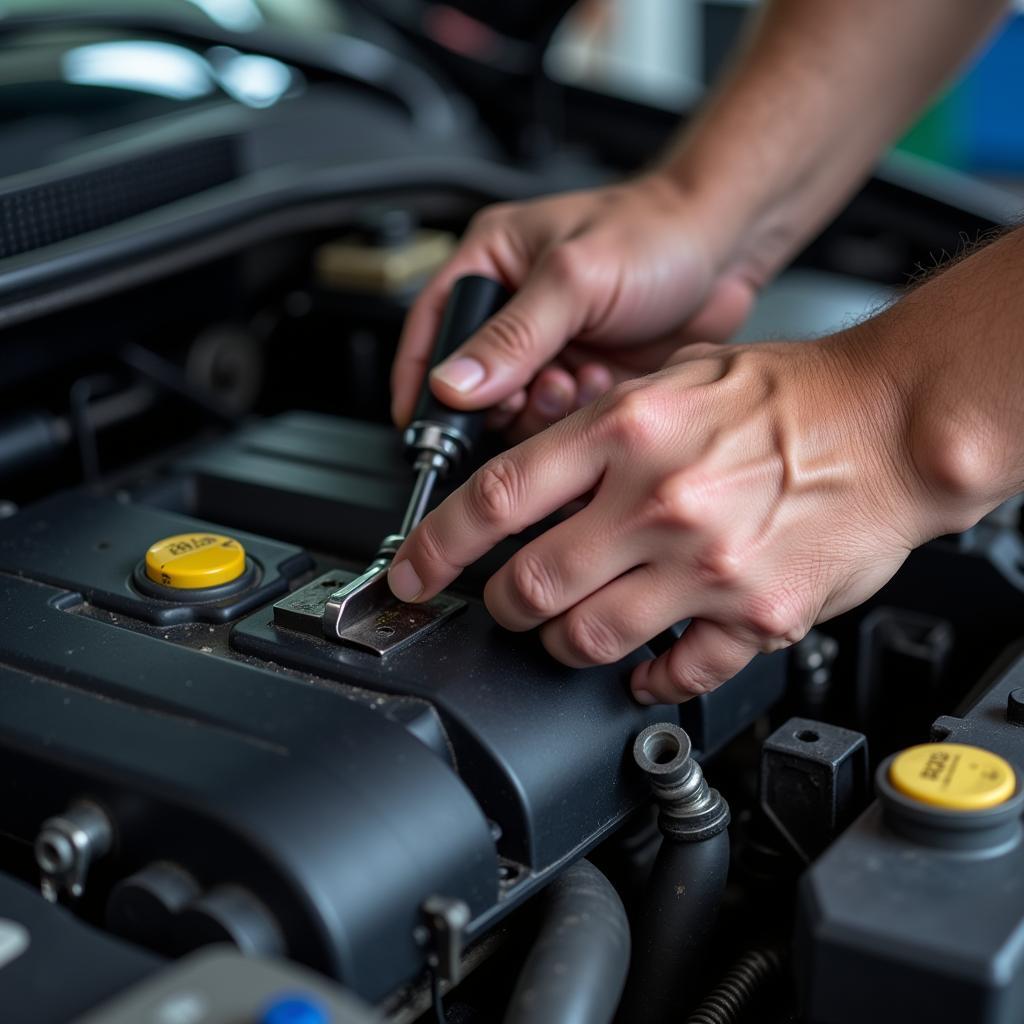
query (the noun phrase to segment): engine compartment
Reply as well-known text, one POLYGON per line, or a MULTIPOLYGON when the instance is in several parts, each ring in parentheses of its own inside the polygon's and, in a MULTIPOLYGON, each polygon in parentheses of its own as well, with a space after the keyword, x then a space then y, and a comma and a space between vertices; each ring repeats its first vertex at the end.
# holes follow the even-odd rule
MULTIPOLYGON (((609 667, 571 671, 548 657, 535 636, 499 629, 482 604, 482 585, 527 536, 509 540, 459 578, 448 618, 383 655, 333 642, 295 623, 367 563, 401 514, 411 479, 388 410, 388 370, 409 301, 481 203, 607 179, 644 155, 633 110, 600 108, 620 138, 527 161, 518 147, 525 118, 506 109, 504 122, 432 120, 331 69, 323 51, 287 51, 305 86, 264 110, 203 106, 99 133, 47 172, 93 219, 67 220, 0 253, 0 622, 0 1004, 4 1021, 268 1021, 272 1000, 307 1000, 333 1022, 547 1020, 569 991, 582 1020, 610 1020, 625 983, 620 1021, 666 1020, 655 994, 681 991, 671 1013, 694 1022, 883 1022, 915 1015, 1010 1024, 1024 1014, 1024 968, 1015 938, 1024 919, 1018 774, 1024 770, 1024 514, 1018 497, 966 532, 922 547, 871 602, 820 627, 789 651, 760 657, 724 687, 675 708, 638 706, 628 694, 628 670, 647 650, 609 667), (927 740, 968 745, 1006 760, 1013 794, 978 817, 911 807, 887 788, 893 756, 927 740), (209 180, 100 209, 90 198, 96 181, 130 193, 167 154, 211 143, 232 158, 209 180), (146 573, 146 549, 162 540, 231 552, 238 571, 210 587, 173 586, 146 573), (668 775, 700 792, 692 806, 669 792, 668 775), (552 1001, 524 1008, 520 977, 552 1001)), ((745 337, 813 335, 884 300, 925 256, 998 222, 1005 209, 986 191, 951 194, 949 180, 887 167, 764 297, 745 337)), ((42 201, 18 171, 1 182, 10 203, 42 201)), ((424 60, 440 107, 451 85, 424 60)), ((670 124, 651 120, 651 144, 670 124)))

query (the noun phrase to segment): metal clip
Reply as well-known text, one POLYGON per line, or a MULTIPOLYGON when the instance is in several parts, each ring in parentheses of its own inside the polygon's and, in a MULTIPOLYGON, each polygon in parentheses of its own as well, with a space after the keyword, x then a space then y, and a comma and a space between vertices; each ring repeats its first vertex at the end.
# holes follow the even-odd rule
POLYGON ((428 964, 440 979, 451 985, 459 983, 462 971, 462 957, 465 946, 465 931, 471 919, 469 907, 464 901, 433 894, 425 900, 422 907, 429 936, 430 949, 427 958, 428 964))
POLYGON ((34 843, 35 860, 41 872, 40 887, 43 898, 52 903, 56 903, 61 892, 65 892, 73 899, 81 898, 90 864, 110 850, 113 834, 110 820, 100 807, 88 801, 80 801, 73 804, 64 814, 45 820, 34 843))

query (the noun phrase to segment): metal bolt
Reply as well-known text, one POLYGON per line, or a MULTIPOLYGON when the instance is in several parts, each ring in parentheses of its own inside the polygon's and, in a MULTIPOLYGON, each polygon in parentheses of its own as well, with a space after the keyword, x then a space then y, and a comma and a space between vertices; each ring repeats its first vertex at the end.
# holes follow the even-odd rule
POLYGON ((1019 725, 1024 725, 1024 688, 1016 688, 1008 694, 1006 715, 1009 722, 1019 725))

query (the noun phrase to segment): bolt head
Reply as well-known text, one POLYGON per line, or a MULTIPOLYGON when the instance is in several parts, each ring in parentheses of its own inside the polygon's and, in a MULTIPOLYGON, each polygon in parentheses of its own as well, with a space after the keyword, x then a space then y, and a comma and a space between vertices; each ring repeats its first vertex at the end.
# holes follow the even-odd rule
POLYGON ((1008 721, 1015 724, 1024 725, 1024 686, 1013 690, 1008 694, 1006 715, 1008 721))

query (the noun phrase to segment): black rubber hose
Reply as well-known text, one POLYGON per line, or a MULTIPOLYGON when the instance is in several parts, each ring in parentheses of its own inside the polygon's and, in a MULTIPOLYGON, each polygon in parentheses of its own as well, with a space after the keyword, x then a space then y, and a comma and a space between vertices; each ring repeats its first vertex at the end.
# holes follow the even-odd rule
POLYGON ((524 965, 504 1018, 504 1024, 607 1024, 611 1021, 623 990, 629 964, 630 936, 627 917, 619 896, 603 873, 586 861, 579 861, 553 882, 545 895, 546 905, 541 931, 524 965))
POLYGON ((620 1019, 631 1024, 656 1024, 677 1020, 695 1006, 707 983, 701 965, 716 921, 728 874, 730 854, 728 831, 724 830, 711 838, 687 842, 665 838, 654 863, 636 933, 634 964, 620 1019))
POLYGON ((782 973, 782 958, 772 949, 752 949, 741 955, 712 991, 708 994, 697 1009, 687 1020, 687 1024, 738 1024, 747 1017, 754 1004, 764 997, 769 990, 777 985, 782 973))
POLYGON ((70 437, 70 430, 66 422, 44 410, 31 410, 4 416, 0 421, 0 479, 54 461, 60 456, 70 437))

